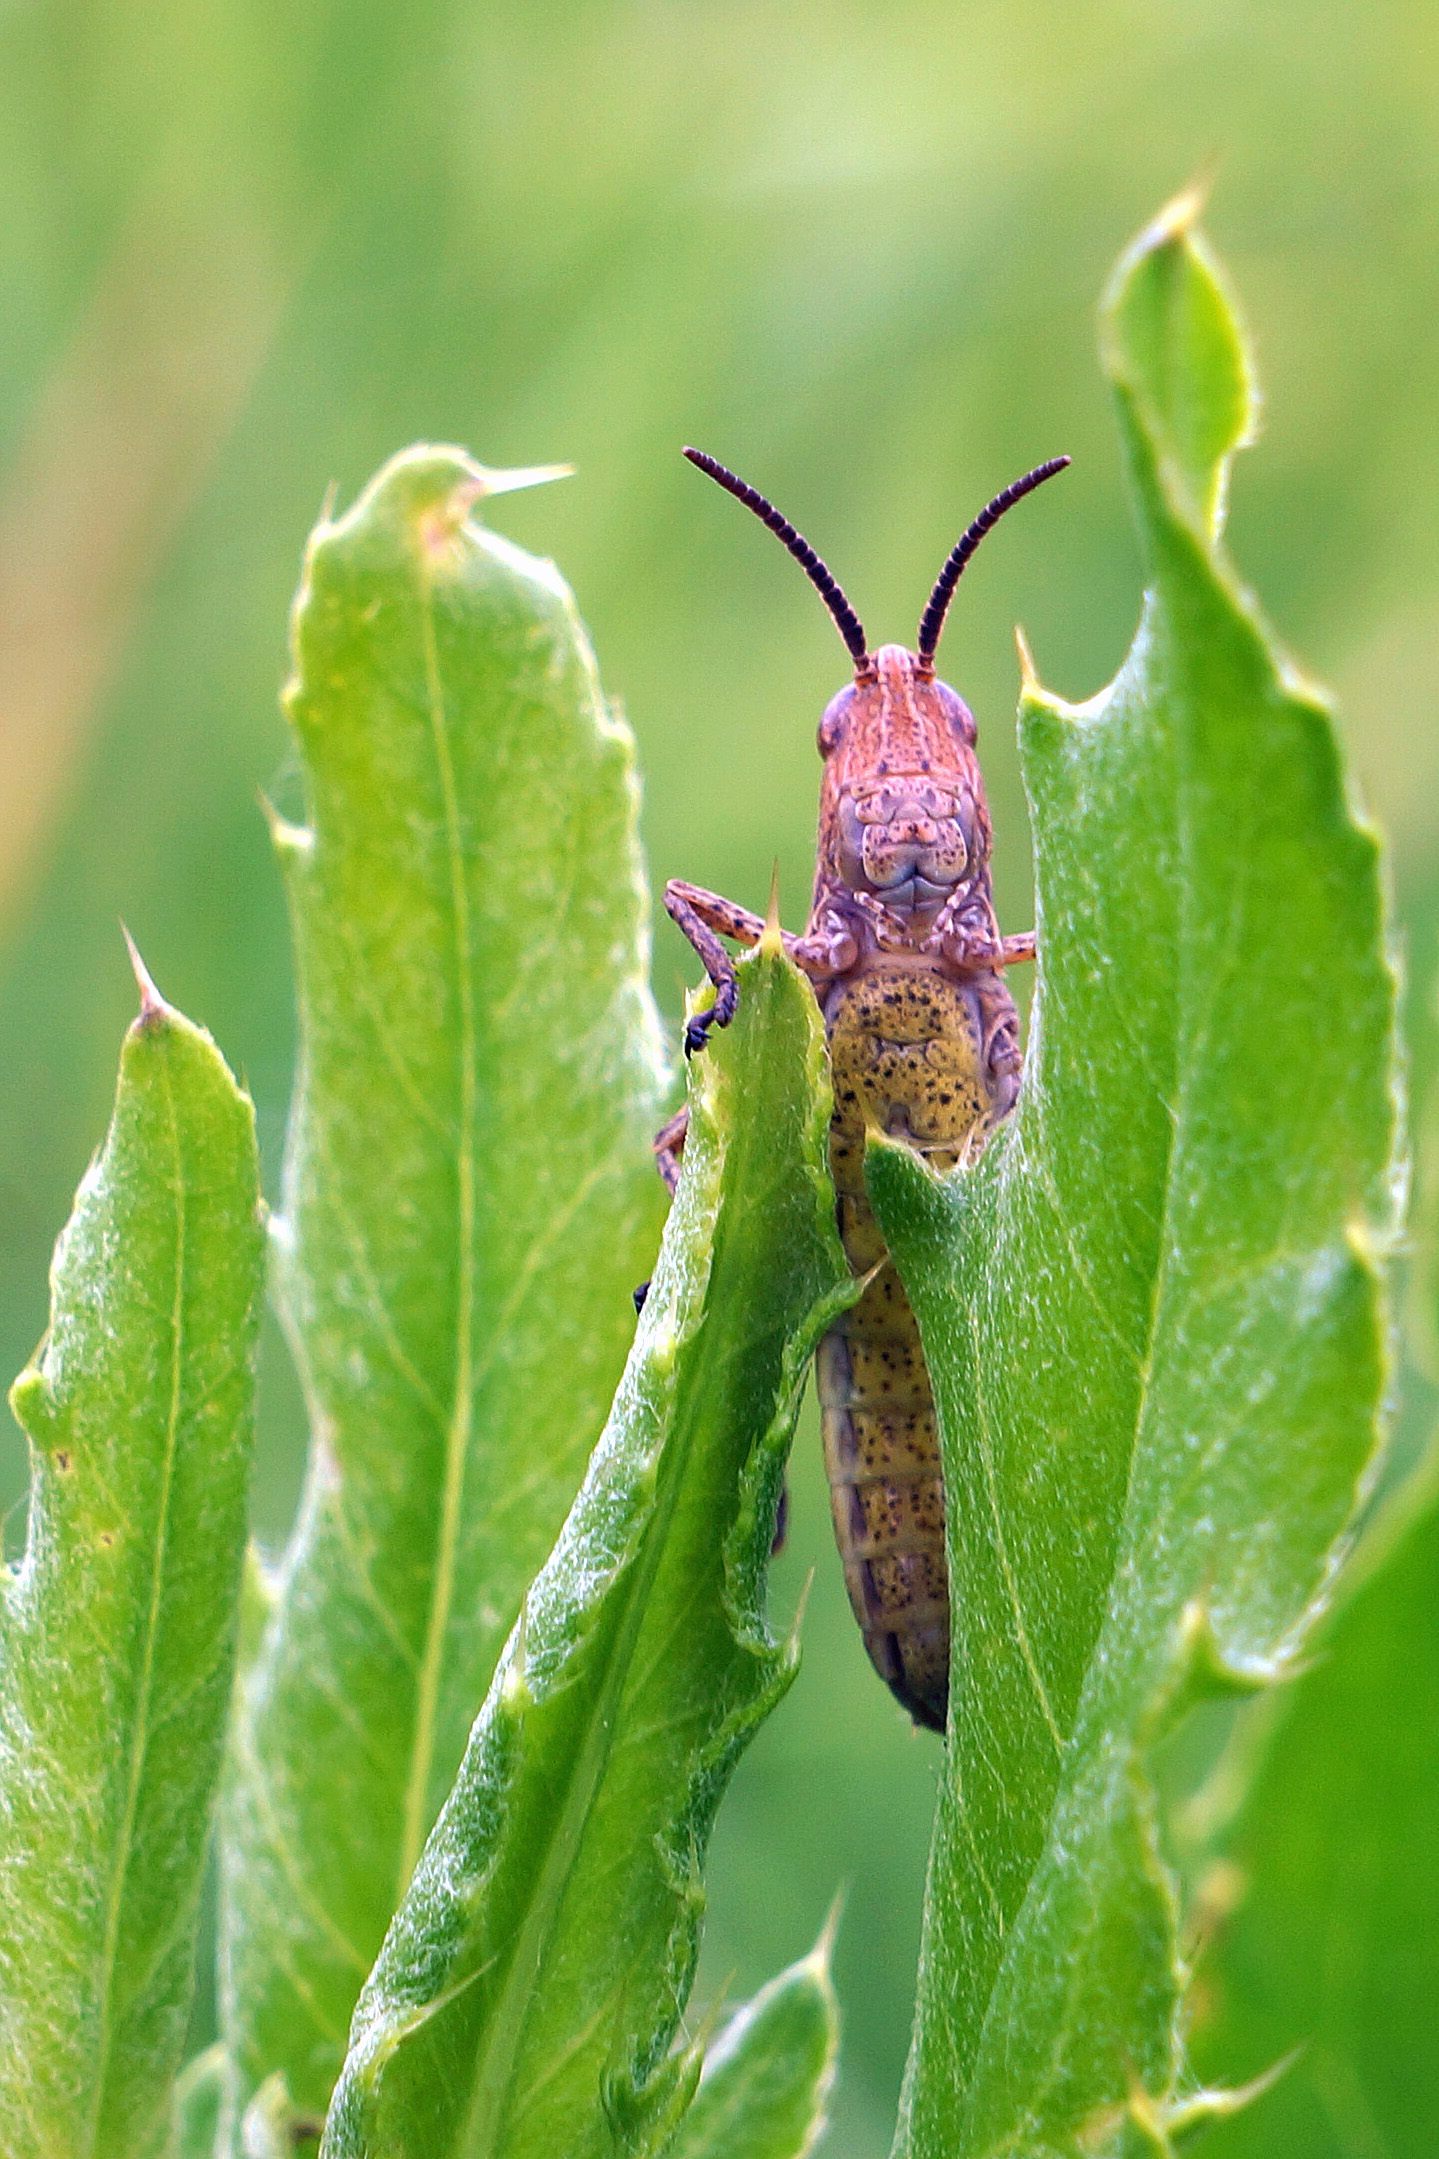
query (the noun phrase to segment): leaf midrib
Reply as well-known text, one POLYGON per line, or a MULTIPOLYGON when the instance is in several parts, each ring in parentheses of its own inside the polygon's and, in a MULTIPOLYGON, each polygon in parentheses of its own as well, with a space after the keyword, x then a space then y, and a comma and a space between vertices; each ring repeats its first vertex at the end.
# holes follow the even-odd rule
POLYGON ((111 1864, 100 1964, 100 2031, 85 2138, 89 2152, 98 2153, 98 2137, 108 2091, 110 2060, 114 2045, 114 1995, 119 1934, 147 1757, 157 1649, 168 1550, 175 1463, 182 1400, 185 1335, 184 1310, 187 1217, 181 1140, 169 1058, 160 1064, 173 1169, 174 1225, 173 1286, 170 1317, 170 1386, 150 1582, 150 1597, 131 1734, 125 1806, 111 1864))
POLYGON ((473 1418, 473 1339, 476 1178, 474 1123, 477 1094, 477 1059, 470 910, 456 785, 434 618, 434 573, 427 565, 421 572, 420 614, 430 728, 443 806, 460 1020, 456 1214, 457 1260, 456 1340, 452 1404, 446 1427, 444 1473, 433 1582, 418 1679, 414 1731, 404 1801, 394 1901, 397 1907, 411 1878, 429 1828, 429 1798, 446 1640, 455 1591, 456 1552, 473 1418))

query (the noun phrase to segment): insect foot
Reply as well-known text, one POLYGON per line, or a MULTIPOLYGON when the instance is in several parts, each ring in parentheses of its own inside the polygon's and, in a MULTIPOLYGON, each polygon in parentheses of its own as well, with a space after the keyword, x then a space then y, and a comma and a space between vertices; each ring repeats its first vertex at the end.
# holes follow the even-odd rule
POLYGON ((684 1050, 687 1058, 706 1047, 710 1032, 715 1027, 727 1027, 733 1018, 738 1002, 737 986, 732 971, 728 979, 720 983, 715 1002, 712 1006, 693 1016, 687 1021, 684 1036, 684 1050))
POLYGON ((687 1058, 704 1049, 707 1045, 710 1030, 715 1024, 723 1024, 717 1020, 715 1008, 711 1008, 687 1021, 683 1039, 684 1053, 687 1058))

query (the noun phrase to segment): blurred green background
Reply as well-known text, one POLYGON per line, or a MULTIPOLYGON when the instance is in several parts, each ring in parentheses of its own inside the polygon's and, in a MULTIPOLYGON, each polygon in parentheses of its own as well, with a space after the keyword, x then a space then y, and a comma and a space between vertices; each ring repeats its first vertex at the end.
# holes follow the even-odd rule
MULTIPOLYGON (((572 459, 578 479, 493 505, 493 523, 564 568, 641 745, 654 886, 679 873, 761 907, 776 856, 787 922, 806 912, 816 776, 813 723, 847 670, 835 631, 795 567, 677 454, 684 440, 707 446, 772 495, 828 557, 876 638, 908 639, 941 557, 980 502, 1037 459, 1065 449, 1076 468, 1005 525, 964 580, 942 659, 980 717, 997 831, 1001 921, 1028 926, 1027 836, 1013 748, 1016 620, 1054 688, 1083 697, 1115 668, 1135 621, 1139 574, 1091 329, 1097 293, 1119 246, 1196 171, 1214 176, 1209 229, 1239 287, 1256 339, 1270 418, 1236 477, 1232 548, 1294 651, 1340 693, 1357 778, 1390 828, 1415 1015, 1427 1012, 1439 900, 1439 491, 1439 30, 1431 0, 1054 0, 892 1, 558 0, 555 5, 230 0, 11 0, 0 19, 0 269, 5 297, 0 389, 0 1363, 17 1370, 45 1321, 47 1253, 104 1119, 133 994, 116 924, 124 916, 167 995, 209 1026, 254 1093, 273 1190, 293 1047, 285 920, 255 791, 291 788, 277 698, 299 549, 330 485, 346 501, 392 450, 419 436, 459 441, 491 465, 572 459)), ((848 2021, 832 2151, 863 2159, 886 2150, 904 2052, 936 1754, 872 1681, 842 1602, 812 1428, 805 1429, 777 1595, 790 1604, 813 1566, 804 1673, 739 1774, 718 1831, 703 1991, 742 1994, 808 1946, 838 1885, 849 1889, 837 1968, 848 2021)), ((265 1369, 261 1523, 278 1541, 298 1482, 299 1414, 276 1340, 265 1369)), ((689 956, 663 920, 655 936, 657 993, 676 1012, 689 956)), ((21 1451, 8 1429, 0 1456, 5 1504, 22 1491, 21 1451)))

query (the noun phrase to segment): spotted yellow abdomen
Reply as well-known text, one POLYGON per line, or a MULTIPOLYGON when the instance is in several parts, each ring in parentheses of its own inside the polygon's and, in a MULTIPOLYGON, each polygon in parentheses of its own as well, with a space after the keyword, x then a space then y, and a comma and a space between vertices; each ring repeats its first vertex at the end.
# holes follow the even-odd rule
POLYGON ((902 1137, 942 1171, 972 1157, 1013 1099, 1014 1081, 990 1076, 982 1011, 1009 1000, 994 975, 958 980, 898 955, 876 957, 863 972, 843 978, 824 1000, 834 1094, 830 1152, 842 1241, 854 1272, 873 1275, 860 1297, 820 1344, 817 1373, 834 1526, 851 1602, 875 1669, 919 1723, 942 1731, 946 1722, 950 1633, 942 1473, 934 1402, 915 1319, 869 1207, 862 1174, 867 1126, 902 1137))

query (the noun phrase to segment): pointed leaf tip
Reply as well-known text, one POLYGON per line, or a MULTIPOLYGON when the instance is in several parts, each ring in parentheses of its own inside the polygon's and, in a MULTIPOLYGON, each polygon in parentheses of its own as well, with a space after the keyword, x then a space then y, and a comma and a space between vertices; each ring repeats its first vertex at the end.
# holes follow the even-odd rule
POLYGON ((1182 239, 1195 231, 1207 206, 1213 176, 1206 172, 1199 175, 1162 207, 1147 230, 1154 243, 1182 239))
POLYGON ((779 904, 779 865, 776 857, 772 867, 772 875, 764 929, 758 950, 770 955, 777 956, 783 951, 779 904))
POLYGON ((1014 630, 1015 641, 1021 672, 1021 696, 1026 701, 1034 701, 1043 696, 1043 688, 1026 635, 1021 625, 1016 624, 1014 630))
POLYGON ((800 1658, 803 1625, 815 1578, 815 1568, 811 1566, 801 1587, 793 1616, 784 1643, 784 1655, 797 1666, 800 1658))
MULTIPOLYGON (((420 442, 396 454, 375 475, 348 509, 336 519, 330 505, 311 537, 307 558, 312 579, 321 560, 335 547, 345 556, 358 544, 363 551, 387 532, 402 542, 403 555, 412 562, 416 553, 428 570, 458 570, 468 560, 461 542, 473 508, 485 498, 567 476, 574 469, 560 464, 508 469, 485 467, 458 445, 420 442)), ((552 567, 536 563, 531 566, 551 585, 558 583, 552 567)))
POLYGON ((849 1886, 846 1882, 837 1889, 807 1962, 811 1969, 825 1979, 829 1975, 834 1947, 849 1895, 849 1886))
POLYGON ((1259 410, 1257 383, 1238 306, 1197 225, 1204 197, 1197 185, 1176 196, 1138 235, 1121 257, 1101 307, 1102 351, 1107 371, 1156 462, 1175 504, 1212 544, 1223 528, 1229 472, 1234 453, 1256 438, 1259 410))
POLYGON ((477 480, 476 498, 523 490, 575 475, 577 467, 568 463, 553 463, 520 468, 490 468, 477 464, 474 468, 477 480))
POLYGON ((167 1006, 152 978, 126 925, 122 921, 121 928, 140 997, 139 1024, 145 1024, 156 1020, 166 1012, 167 1006))
POLYGON ((1188 2131, 1239 2113, 1267 2094, 1294 2067, 1306 2050, 1302 2044, 1291 2049, 1266 2069, 1241 2086, 1205 2088, 1164 2106, 1159 2114, 1166 2137, 1183 2136, 1188 2131))
POLYGON ((1213 1608, 1206 1595, 1190 1598, 1180 1614, 1169 1681, 1154 1701, 1151 1741, 1172 1730, 1198 1703, 1250 1697, 1294 1676, 1294 1659, 1281 1653, 1267 1657, 1242 1655, 1222 1640, 1215 1626, 1213 1608))
POLYGON ((428 552, 442 555, 448 551, 476 504, 492 496, 519 491, 575 475, 575 467, 567 464, 538 465, 525 468, 490 468, 466 458, 464 474, 443 500, 433 504, 421 515, 419 528, 422 544, 428 552))

